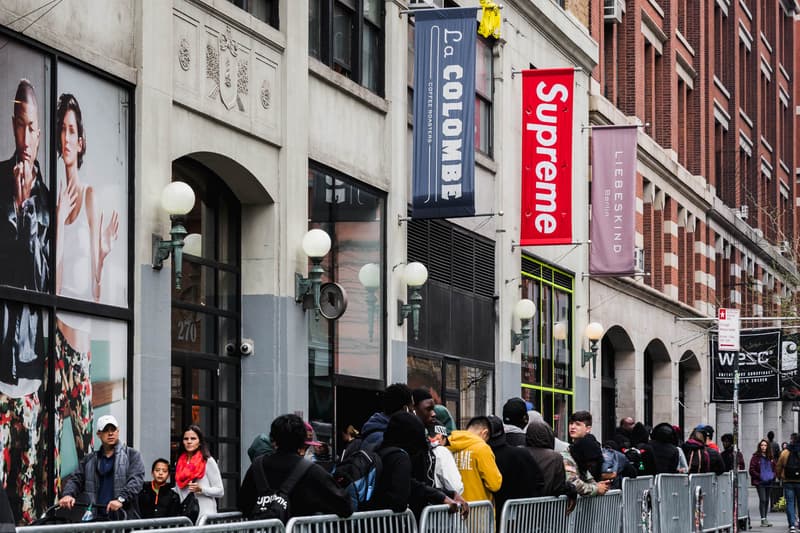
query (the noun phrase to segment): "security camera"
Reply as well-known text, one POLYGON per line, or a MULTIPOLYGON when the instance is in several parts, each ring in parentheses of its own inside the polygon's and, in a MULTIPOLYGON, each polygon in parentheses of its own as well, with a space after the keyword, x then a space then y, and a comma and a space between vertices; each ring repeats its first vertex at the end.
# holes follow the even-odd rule
POLYGON ((253 340, 249 339, 243 339, 239 350, 241 355, 248 356, 254 354, 254 344, 253 340))
POLYGON ((231 356, 236 354, 236 350, 237 348, 234 342, 227 342, 225 346, 225 351, 226 355, 231 356))

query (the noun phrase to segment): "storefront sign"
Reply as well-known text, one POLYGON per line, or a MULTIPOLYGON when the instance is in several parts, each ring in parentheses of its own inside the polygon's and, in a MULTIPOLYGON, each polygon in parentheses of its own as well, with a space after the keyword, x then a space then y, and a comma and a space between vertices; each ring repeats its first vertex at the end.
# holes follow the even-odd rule
POLYGON ((635 226, 637 126, 626 126, 592 127, 592 138, 591 236, 590 273, 594 275, 628 275, 635 272, 635 226))
POLYGON ((413 152, 413 193, 412 218, 445 218, 475 215, 474 198, 474 138, 476 39, 476 8, 415 10, 415 60, 413 152))
POLYGON ((539 245, 568 244, 572 242, 572 201, 571 184, 572 180, 573 88, 574 68, 523 71, 522 122, 521 234, 520 245, 539 245))

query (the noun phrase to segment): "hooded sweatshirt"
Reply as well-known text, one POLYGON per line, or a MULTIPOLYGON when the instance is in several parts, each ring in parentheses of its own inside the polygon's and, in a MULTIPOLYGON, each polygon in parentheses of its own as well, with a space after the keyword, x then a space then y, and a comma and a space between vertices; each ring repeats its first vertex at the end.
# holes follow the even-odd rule
POLYGON ((461 475, 464 487, 463 499, 469 502, 474 501, 486 500, 493 501, 492 493, 498 491, 502 485, 502 476, 495 462, 495 456, 488 444, 479 436, 467 430, 457 430, 452 432, 449 438, 450 444, 449 448, 453 455, 461 475))
POLYGON ((678 447, 674 445, 674 431, 671 425, 667 423, 662 423, 655 426, 651 433, 652 438, 650 443, 653 451, 657 474, 673 474, 678 473, 679 457, 678 447))
POLYGON ((364 424, 361 431, 361 437, 363 440, 363 446, 367 446, 372 449, 376 449, 379 448, 383 440, 383 435, 388 426, 389 420, 389 416, 382 412, 375 412, 364 424))
POLYGON ((554 451, 555 437, 553 432, 549 425, 540 421, 531 421, 528 426, 526 432, 526 449, 531 455, 541 471, 543 481, 542 496, 557 496, 568 493, 563 459, 560 453, 554 451))
POLYGON ((503 424, 504 431, 506 439, 506 443, 511 446, 521 447, 525 446, 526 436, 525 432, 517 426, 510 424, 503 424))
POLYGON ((500 519, 500 513, 506 501, 510 499, 535 497, 542 496, 542 475, 536 462, 526 450, 517 446, 508 445, 501 418, 490 416, 489 418, 492 425, 492 435, 489 441, 490 446, 495 455, 495 460, 502 477, 502 484, 501 489, 495 493, 495 507, 498 511, 495 516, 500 519))
POLYGON ((800 453, 800 443, 795 443, 793 444, 789 444, 786 449, 782 451, 778 459, 776 467, 776 474, 778 478, 786 482, 800 483, 800 479, 794 479, 788 478, 788 474, 785 470, 789 457, 791 453, 800 453))
POLYGON ((698 441, 693 438, 689 438, 683 443, 682 448, 686 456, 689 469, 688 473, 692 474, 697 473, 706 473, 711 471, 711 463, 709 454, 706 449, 705 444, 698 441))

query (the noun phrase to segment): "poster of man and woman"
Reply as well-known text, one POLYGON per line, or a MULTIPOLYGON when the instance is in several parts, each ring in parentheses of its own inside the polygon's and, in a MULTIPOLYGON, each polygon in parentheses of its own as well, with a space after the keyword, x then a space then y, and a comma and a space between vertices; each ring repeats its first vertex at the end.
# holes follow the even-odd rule
POLYGON ((129 90, 124 87, 36 49, 0 36, 0 201, 0 285, 22 290, 0 300, 0 480, 5 484, 16 519, 24 524, 38 517, 56 498, 62 481, 95 446, 94 420, 102 414, 112 414, 126 427, 127 404, 128 323, 92 314, 95 304, 128 308, 128 286, 129 90), (25 297, 30 293, 52 294, 51 305, 35 305, 25 297))

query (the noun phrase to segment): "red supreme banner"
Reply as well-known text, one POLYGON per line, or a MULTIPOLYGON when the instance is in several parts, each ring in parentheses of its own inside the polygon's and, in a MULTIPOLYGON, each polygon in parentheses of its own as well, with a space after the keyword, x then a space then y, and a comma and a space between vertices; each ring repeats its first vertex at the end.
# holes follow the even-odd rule
POLYGON ((574 68, 523 71, 522 118, 522 175, 521 198, 521 229, 520 242, 521 246, 567 244, 572 243, 572 208, 571 185, 572 176, 573 90, 574 68))

